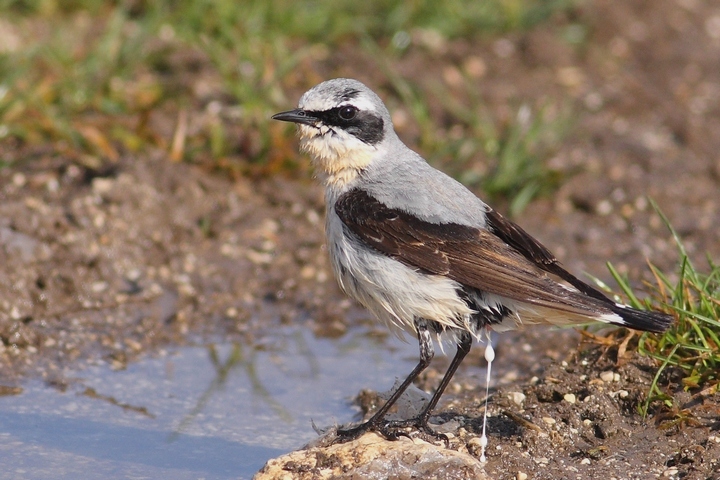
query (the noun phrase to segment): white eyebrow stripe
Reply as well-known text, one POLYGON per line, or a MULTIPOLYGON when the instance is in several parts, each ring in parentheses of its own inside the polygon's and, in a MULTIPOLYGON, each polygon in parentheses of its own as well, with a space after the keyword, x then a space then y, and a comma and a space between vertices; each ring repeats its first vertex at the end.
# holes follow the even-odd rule
POLYGON ((338 104, 338 107, 347 106, 353 106, 357 108, 362 111, 375 112, 376 110, 372 102, 368 99, 364 97, 360 96, 351 100, 345 101, 338 104))

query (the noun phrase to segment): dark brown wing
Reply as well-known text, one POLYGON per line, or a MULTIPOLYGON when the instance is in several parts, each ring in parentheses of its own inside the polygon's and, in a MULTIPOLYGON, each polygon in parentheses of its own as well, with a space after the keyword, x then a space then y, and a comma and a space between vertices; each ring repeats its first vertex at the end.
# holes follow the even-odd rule
POLYGON ((540 268, 561 278, 582 292, 601 301, 611 302, 604 294, 595 288, 579 279, 561 267, 558 261, 550 251, 516 224, 506 219, 491 208, 487 213, 487 226, 503 241, 514 248, 525 257, 533 262, 540 268))
POLYGON ((579 314, 603 313, 608 311, 607 299, 590 298, 569 290, 543 273, 549 271, 546 265, 558 265, 549 251, 514 224, 496 215, 493 231, 453 223, 439 224, 424 221, 402 210, 389 208, 363 190, 354 189, 340 196, 335 205, 335 211, 347 228, 367 244, 381 253, 388 255, 407 265, 432 274, 444 275, 460 283, 476 289, 520 301, 579 314))

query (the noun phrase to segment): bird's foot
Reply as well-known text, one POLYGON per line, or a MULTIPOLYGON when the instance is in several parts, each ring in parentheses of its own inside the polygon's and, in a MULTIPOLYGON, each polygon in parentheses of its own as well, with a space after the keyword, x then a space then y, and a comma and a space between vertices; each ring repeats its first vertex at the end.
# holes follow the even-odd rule
POLYGON ((422 439, 430 442, 437 441, 443 441, 447 447, 449 444, 449 438, 445 434, 436 432, 428 424, 428 419, 421 416, 410 419, 387 422, 383 425, 384 430, 379 432, 389 440, 396 440, 401 436, 405 436, 411 439, 411 434, 415 432, 422 439))
POLYGON ((447 445, 450 443, 448 437, 444 434, 436 432, 428 425, 426 418, 421 416, 414 418, 405 420, 373 422, 372 420, 350 428, 339 428, 336 433, 337 435, 335 442, 342 443, 353 440, 358 438, 367 432, 373 431, 379 434, 388 440, 393 441, 397 440, 401 437, 411 438, 414 430, 423 440, 430 441, 442 441, 447 445))
POLYGON ((355 426, 347 428, 338 428, 336 432, 336 438, 334 443, 343 443, 357 439, 366 433, 366 432, 379 430, 377 423, 371 420, 355 426))

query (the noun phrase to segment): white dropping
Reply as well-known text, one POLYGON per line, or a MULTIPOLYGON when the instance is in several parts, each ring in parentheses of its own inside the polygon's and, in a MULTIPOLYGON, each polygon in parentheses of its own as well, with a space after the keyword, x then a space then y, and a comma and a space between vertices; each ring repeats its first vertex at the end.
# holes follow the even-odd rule
POLYGON ((481 453, 480 460, 482 462, 486 462, 485 450, 488 444, 488 439, 486 435, 486 430, 488 410, 489 387, 490 383, 492 363, 495 357, 495 353, 491 341, 489 331, 487 334, 487 346, 485 350, 484 357, 488 363, 486 379, 486 390, 485 409, 484 413, 482 435, 480 438, 481 453))

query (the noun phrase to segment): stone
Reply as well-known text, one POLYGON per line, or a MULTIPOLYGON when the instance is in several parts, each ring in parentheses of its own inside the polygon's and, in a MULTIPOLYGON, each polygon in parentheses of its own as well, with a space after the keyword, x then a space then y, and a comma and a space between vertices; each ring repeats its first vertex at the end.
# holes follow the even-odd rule
POLYGON ((388 441, 374 433, 367 433, 358 439, 350 442, 332 445, 327 447, 313 446, 272 459, 254 476, 254 480, 286 479, 291 480, 308 480, 374 478, 410 479, 415 478, 434 478, 437 472, 443 472, 443 478, 458 478, 484 480, 488 479, 480 462, 469 454, 447 449, 419 440, 401 439, 397 441, 388 441))

